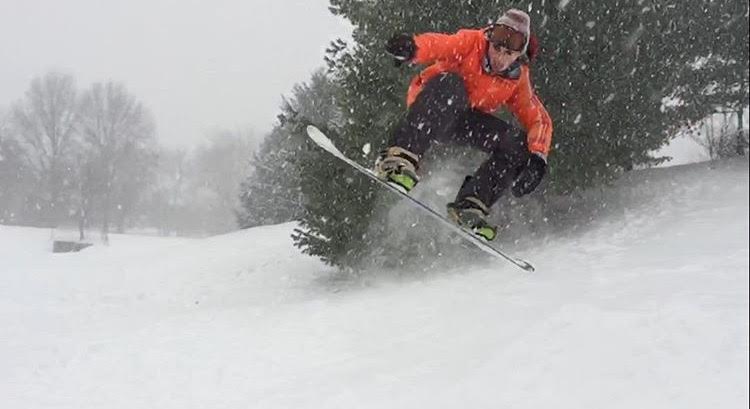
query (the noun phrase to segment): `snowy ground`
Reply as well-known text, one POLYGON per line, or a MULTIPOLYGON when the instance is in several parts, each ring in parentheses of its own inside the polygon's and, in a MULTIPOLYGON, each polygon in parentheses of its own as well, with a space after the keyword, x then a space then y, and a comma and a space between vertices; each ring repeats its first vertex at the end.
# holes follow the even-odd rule
POLYGON ((485 264, 468 271, 445 271, 417 279, 379 279, 360 286, 336 287, 326 278, 331 271, 314 259, 297 254, 288 238, 292 225, 269 226, 201 240, 114 236, 110 248, 95 246, 77 254, 51 254, 48 230, 0 226, 0 408, 698 408, 746 408, 748 404, 748 161, 713 164, 703 164, 642 172, 621 184, 622 194, 638 205, 624 205, 586 232, 517 252, 535 261, 538 272, 529 276, 503 264, 485 264))

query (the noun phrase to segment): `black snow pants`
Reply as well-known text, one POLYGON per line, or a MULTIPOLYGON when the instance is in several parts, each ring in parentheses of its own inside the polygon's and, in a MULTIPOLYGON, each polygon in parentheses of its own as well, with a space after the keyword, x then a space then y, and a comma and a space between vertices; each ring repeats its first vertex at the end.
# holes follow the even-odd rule
POLYGON ((494 116, 471 108, 463 79, 456 73, 443 73, 429 80, 409 109, 407 114, 395 130, 390 141, 390 146, 398 146, 417 154, 421 158, 433 141, 471 146, 489 153, 489 157, 479 167, 473 175, 467 176, 456 197, 456 201, 472 196, 478 198, 489 208, 500 198, 505 190, 509 187, 526 164, 529 156, 525 132, 494 116))

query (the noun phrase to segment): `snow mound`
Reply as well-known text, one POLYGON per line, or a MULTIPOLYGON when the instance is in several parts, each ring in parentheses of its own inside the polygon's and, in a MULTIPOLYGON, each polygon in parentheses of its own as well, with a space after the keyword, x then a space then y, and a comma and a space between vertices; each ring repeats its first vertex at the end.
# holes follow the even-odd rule
POLYGON ((114 236, 110 248, 96 246, 74 254, 50 254, 48 230, 0 226, 0 401, 5 408, 136 408, 352 408, 500 408, 665 408, 748 407, 748 190, 748 161, 742 160, 633 172, 598 198, 608 204, 607 217, 576 233, 557 236, 517 251, 535 262, 538 272, 529 276, 501 263, 396 282, 381 280, 359 288, 331 292, 322 279, 332 272, 314 259, 299 254, 288 237, 294 225, 269 226, 201 240, 114 236))

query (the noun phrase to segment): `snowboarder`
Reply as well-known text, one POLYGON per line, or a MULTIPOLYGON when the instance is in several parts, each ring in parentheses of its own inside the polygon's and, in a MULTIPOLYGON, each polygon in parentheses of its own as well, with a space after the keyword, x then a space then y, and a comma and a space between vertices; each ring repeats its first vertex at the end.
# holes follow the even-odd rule
POLYGON ((409 191, 418 183, 419 162, 433 141, 449 142, 472 146, 489 153, 489 158, 471 175, 466 177, 454 201, 447 205, 449 218, 488 241, 496 238, 496 228, 487 221, 490 208, 509 187, 516 197, 533 192, 545 176, 552 135, 552 120, 543 105, 534 92, 530 80, 529 63, 536 53, 537 43, 530 30, 530 17, 523 11, 512 9, 504 13, 489 27, 482 29, 463 29, 454 34, 427 33, 415 35, 399 34, 387 41, 386 50, 399 63, 432 64, 411 80, 407 96, 408 111, 391 136, 388 147, 380 153, 375 165, 375 171, 378 176, 409 191), (506 106, 524 127, 525 132, 491 114, 502 106, 506 106))

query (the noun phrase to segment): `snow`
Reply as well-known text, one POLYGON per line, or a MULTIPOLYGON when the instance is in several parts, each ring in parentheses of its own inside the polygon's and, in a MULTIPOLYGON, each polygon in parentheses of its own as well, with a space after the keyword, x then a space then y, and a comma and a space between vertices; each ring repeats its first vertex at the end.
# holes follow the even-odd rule
POLYGON ((550 238, 534 248, 508 248, 535 263, 538 273, 528 274, 503 264, 480 262, 459 271, 441 271, 401 279, 378 274, 367 280, 332 281, 331 269, 293 249, 289 235, 295 225, 268 226, 205 239, 183 239, 113 235, 110 247, 94 246, 79 253, 51 254, 49 230, 0 225, 0 406, 6 408, 526 408, 736 408, 748 406, 748 161, 740 160, 638 171, 617 184, 620 199, 610 204, 611 214, 583 231, 550 238))
POLYGON ((663 166, 673 166, 706 161, 710 159, 705 148, 701 146, 692 138, 684 134, 676 137, 667 145, 656 151, 653 156, 655 157, 668 156, 673 159, 663 164, 663 166))

